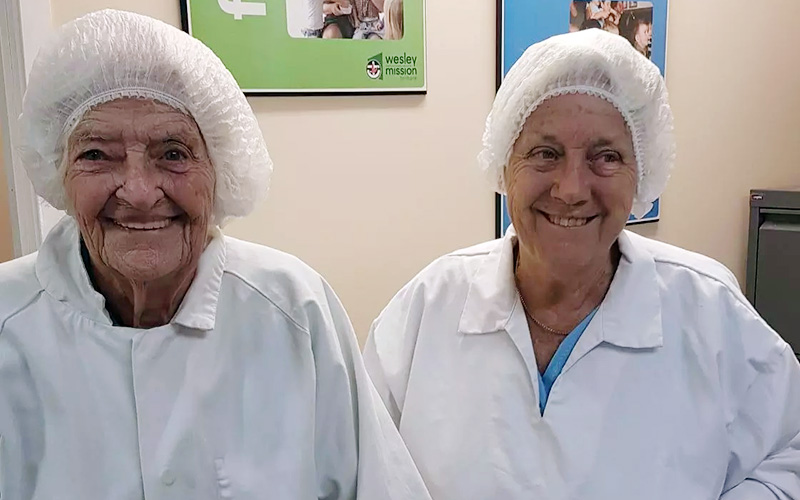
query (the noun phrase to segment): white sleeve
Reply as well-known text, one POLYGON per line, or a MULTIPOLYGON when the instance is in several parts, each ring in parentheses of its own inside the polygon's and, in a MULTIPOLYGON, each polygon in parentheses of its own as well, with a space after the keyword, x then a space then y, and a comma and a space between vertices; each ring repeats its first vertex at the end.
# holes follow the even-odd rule
POLYGON ((323 283, 327 311, 322 311, 323 321, 329 332, 312 332, 317 370, 319 397, 317 425, 321 447, 328 450, 318 460, 318 467, 328 470, 332 481, 324 481, 320 484, 338 484, 339 494, 330 488, 321 489, 320 498, 340 500, 355 498, 361 500, 431 500, 428 493, 408 451, 367 374, 352 326, 341 303, 327 284, 323 283), (353 461, 355 456, 356 496, 343 492, 350 491, 353 461), (327 363, 320 358, 328 354, 339 363, 327 363), (337 352, 325 353, 329 348, 337 352))
POLYGON ((376 320, 371 327, 367 341, 364 347, 363 356, 366 369, 379 397, 386 409, 396 427, 399 427, 401 412, 389 385, 382 361, 378 353, 378 349, 376 345, 376 332, 379 328, 379 320, 376 320))
MULTIPOLYGON (((729 428, 731 448, 724 500, 800 500, 800 364, 791 349, 784 344, 785 348, 770 359, 756 365, 758 373, 747 389, 739 405, 739 411, 729 428)), ((756 336, 763 332, 751 332, 756 336)))
POLYGON ((38 469, 38 463, 41 458, 44 431, 37 397, 25 361, 13 347, 5 342, 0 332, 0 499, 5 500, 28 500, 33 497, 38 469))
POLYGON ((412 282, 405 287, 396 295, 373 323, 364 350, 364 360, 367 371, 395 425, 399 428, 415 348, 419 332, 424 305, 420 291, 415 289, 412 282))

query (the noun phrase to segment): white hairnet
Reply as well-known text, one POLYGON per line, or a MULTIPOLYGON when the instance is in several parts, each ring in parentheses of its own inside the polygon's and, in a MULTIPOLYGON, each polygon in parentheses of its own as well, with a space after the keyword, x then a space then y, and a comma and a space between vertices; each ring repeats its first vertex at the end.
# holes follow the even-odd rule
POLYGON ((216 224, 223 224, 227 218, 247 215, 268 192, 272 163, 255 117, 236 81, 216 55, 197 39, 165 23, 145 16, 114 10, 104 10, 89 14, 62 26, 55 36, 41 49, 33 64, 20 118, 22 159, 37 193, 59 210, 67 207, 62 173, 59 169, 67 138, 86 112, 94 106, 120 98, 144 98, 162 102, 192 116, 203 135, 216 175, 216 189, 213 213, 216 224))
POLYGON ((666 185, 675 155, 672 114, 668 102, 667 90, 657 67, 645 57, 636 51, 626 39, 598 29, 555 36, 529 47, 507 74, 498 92, 486 123, 479 163, 497 192, 505 194, 504 171, 514 145, 528 117, 541 103, 554 96, 579 93, 592 95, 605 99, 615 106, 623 117, 631 133, 638 172, 638 183, 632 210, 634 216, 641 217, 651 209, 653 201, 661 195, 666 185))

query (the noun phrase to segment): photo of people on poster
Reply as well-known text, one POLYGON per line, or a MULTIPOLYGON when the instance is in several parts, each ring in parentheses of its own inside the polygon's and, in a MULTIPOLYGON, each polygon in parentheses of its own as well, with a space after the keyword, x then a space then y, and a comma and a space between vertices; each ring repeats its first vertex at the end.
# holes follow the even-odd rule
POLYGON ((345 39, 364 40, 399 40, 403 38, 404 25, 403 0, 287 0, 287 27, 291 36, 297 38, 345 39))
POLYGON ((593 28, 598 28, 622 36, 628 40, 637 51, 650 58, 652 54, 653 20, 653 2, 637 1, 612 1, 592 0, 590 1, 573 1, 570 5, 570 19, 569 28, 570 32, 593 28))

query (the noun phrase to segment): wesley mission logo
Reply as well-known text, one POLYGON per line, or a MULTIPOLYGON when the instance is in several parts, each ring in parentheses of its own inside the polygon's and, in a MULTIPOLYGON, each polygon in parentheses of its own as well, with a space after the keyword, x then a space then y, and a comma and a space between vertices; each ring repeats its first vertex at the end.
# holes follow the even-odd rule
POLYGON ((367 76, 371 79, 383 79, 382 66, 382 54, 378 54, 369 58, 366 66, 366 70, 367 76))
POLYGON ((384 80, 384 78, 394 77, 409 80, 415 80, 418 76, 417 62, 418 58, 405 52, 401 55, 388 55, 384 56, 382 53, 369 57, 366 64, 366 73, 369 78, 375 80, 384 80))

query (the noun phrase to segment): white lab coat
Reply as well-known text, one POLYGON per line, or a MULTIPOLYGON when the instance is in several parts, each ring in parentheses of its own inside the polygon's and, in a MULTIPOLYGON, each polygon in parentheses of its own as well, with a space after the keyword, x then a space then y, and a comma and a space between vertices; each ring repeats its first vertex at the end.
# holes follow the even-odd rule
POLYGON ((539 412, 536 362, 526 322, 513 281, 513 246, 516 237, 512 229, 506 237, 441 257, 424 270, 397 294, 373 325, 364 353, 367 368, 435 500, 558 500, 563 499, 644 500, 751 500, 800 499, 800 366, 787 344, 759 317, 740 292, 732 274, 713 260, 624 231, 619 238, 622 258, 606 298, 576 346, 551 391, 543 417, 539 412))
POLYGON ((112 326, 101 295, 92 288, 80 256, 78 230, 72 218, 66 218, 50 233, 38 254, 0 265, 0 496, 1 500, 212 499, 382 499, 415 500, 429 497, 404 445, 366 374, 349 320, 335 295, 319 275, 293 257, 265 247, 228 238, 217 232, 201 257, 198 273, 171 323, 148 330, 112 326))

